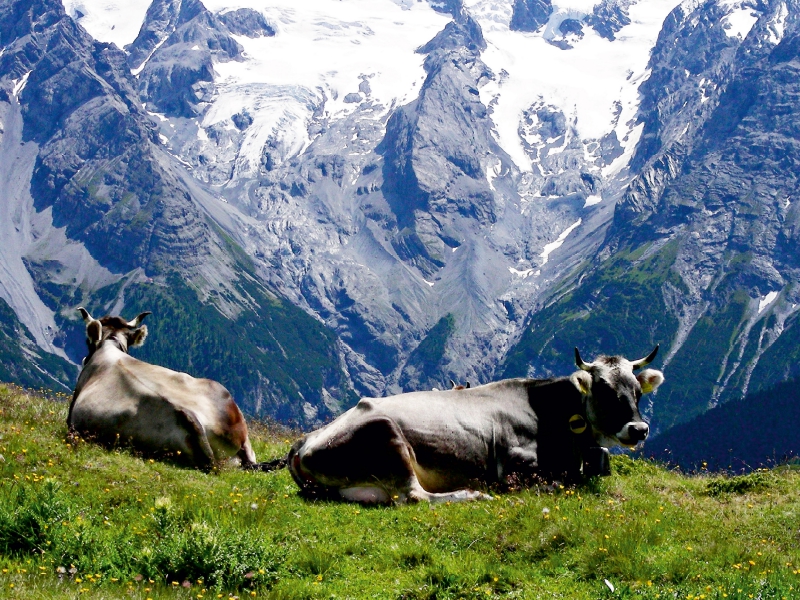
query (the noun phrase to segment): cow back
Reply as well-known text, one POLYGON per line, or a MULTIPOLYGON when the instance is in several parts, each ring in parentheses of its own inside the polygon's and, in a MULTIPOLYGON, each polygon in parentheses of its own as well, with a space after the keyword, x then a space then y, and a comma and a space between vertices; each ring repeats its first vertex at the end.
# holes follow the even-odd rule
POLYGON ((247 438, 247 429, 242 415, 224 386, 211 380, 194 378, 189 375, 140 361, 111 346, 99 349, 81 374, 70 411, 69 424, 72 429, 92 435, 100 441, 130 443, 143 450, 157 452, 165 451, 195 457, 202 445, 200 438, 206 438, 216 456, 229 456, 236 453, 247 438))

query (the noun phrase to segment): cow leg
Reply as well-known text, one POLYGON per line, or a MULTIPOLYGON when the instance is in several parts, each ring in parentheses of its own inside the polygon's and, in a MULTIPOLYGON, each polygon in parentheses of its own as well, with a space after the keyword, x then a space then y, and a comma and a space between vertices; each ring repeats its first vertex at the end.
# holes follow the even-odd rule
POLYGON ((399 486, 392 495, 392 500, 399 503, 426 501, 432 503, 457 502, 482 499, 492 499, 492 497, 475 490, 465 489, 448 492, 433 493, 425 490, 421 484, 415 472, 416 459, 412 448, 398 427, 392 421, 394 439, 393 444, 403 464, 406 475, 405 485, 399 486))
POLYGON ((404 481, 400 480, 393 490, 388 486, 379 488, 372 486, 363 486, 341 489, 340 494, 344 499, 362 502, 392 502, 400 503, 426 501, 432 503, 457 502, 482 499, 493 499, 492 497, 475 490, 465 489, 449 492, 432 493, 425 490, 421 484, 415 471, 416 459, 413 449, 399 428, 394 422, 387 420, 390 436, 390 446, 402 466, 404 481))
POLYGON ((179 410, 178 414, 184 417, 186 423, 187 433, 187 442, 193 452, 193 456, 196 466, 207 471, 215 466, 215 458, 204 427, 192 411, 184 410, 179 410))
POLYGON ((385 417, 378 417, 358 424, 355 428, 344 429, 329 437, 302 443, 290 453, 290 471, 302 489, 325 488, 337 494, 341 499, 364 503, 401 503, 412 501, 444 502, 488 498, 485 494, 471 490, 462 490, 446 493, 430 493, 423 488, 415 472, 416 459, 412 448, 395 422, 385 417))
POLYGON ((506 480, 511 476, 517 476, 524 480, 531 477, 537 473, 539 468, 538 451, 538 447, 536 442, 531 442, 529 445, 510 448, 507 455, 507 460, 503 474, 506 480))
POLYGON ((475 490, 463 489, 452 492, 436 493, 427 492, 421 485, 416 475, 412 473, 404 486, 398 486, 394 490, 376 486, 356 486, 340 489, 339 494, 341 498, 348 501, 368 504, 381 503, 400 503, 424 501, 434 503, 457 502, 475 500, 494 500, 491 496, 475 490))
POLYGON ((237 453, 237 457, 239 457, 241 462, 241 468, 250 469, 256 465, 256 457, 252 449, 250 441, 248 437, 240 449, 237 453))
POLYGON ((610 454, 607 448, 594 446, 585 449, 583 455, 583 474, 586 477, 601 476, 608 476, 611 474, 610 463, 610 454))
POLYGON ((437 493, 426 492, 417 481, 418 489, 412 489, 408 495, 408 500, 413 501, 426 501, 433 503, 458 502, 476 500, 493 500, 494 498, 489 495, 476 490, 466 489, 458 490, 453 492, 437 493))

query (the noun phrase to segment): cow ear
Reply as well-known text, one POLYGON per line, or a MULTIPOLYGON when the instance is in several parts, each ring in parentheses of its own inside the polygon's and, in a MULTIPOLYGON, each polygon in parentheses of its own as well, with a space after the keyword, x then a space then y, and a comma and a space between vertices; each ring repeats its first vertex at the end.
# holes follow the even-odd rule
POLYGON ((587 371, 576 371, 569 377, 570 381, 582 395, 588 395, 591 391, 592 381, 592 377, 587 371))
POLYGON ((89 342, 93 344, 97 344, 101 340, 102 332, 102 326, 99 320, 92 319, 87 323, 86 328, 86 335, 89 342))
POLYGON ((132 332, 129 336, 129 347, 138 347, 142 346, 146 338, 148 333, 148 329, 146 325, 142 325, 142 326, 132 332))
POLYGON ((646 369, 637 375, 637 380, 639 381, 643 394, 652 392, 659 387, 664 380, 662 372, 652 369, 646 369))

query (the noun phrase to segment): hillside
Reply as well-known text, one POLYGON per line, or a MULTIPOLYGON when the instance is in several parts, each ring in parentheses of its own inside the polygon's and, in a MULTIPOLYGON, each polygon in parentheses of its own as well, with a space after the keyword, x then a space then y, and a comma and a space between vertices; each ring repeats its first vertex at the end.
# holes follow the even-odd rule
POLYGON ((697 470, 702 469, 744 472, 785 462, 788 458, 800 456, 800 436, 796 427, 800 420, 800 392, 797 379, 777 384, 773 387, 716 407, 688 422, 677 425, 648 442, 644 450, 645 455, 670 464, 679 466, 685 470, 697 470))
MULTIPOLYGON (((614 456, 612 476, 574 489, 534 490, 496 495, 494 502, 372 508, 300 499, 288 473, 245 473, 229 467, 211 475, 141 459, 122 449, 109 452, 84 442, 68 443, 65 439, 66 397, 46 397, 4 385, 0 392, 0 596, 6 598, 102 598, 165 599, 259 597, 279 599, 364 598, 442 599, 449 598, 732 598, 793 598, 800 583, 800 472, 786 468, 729 479, 713 476, 686 477, 642 460, 614 456)), ((262 460, 286 452, 291 436, 286 431, 255 428, 253 448, 262 460)))
POLYGON ((29 331, 17 318, 13 311, 4 300, 0 297, 0 380, 16 382, 27 387, 38 388, 44 387, 61 391, 68 391, 76 378, 77 370, 75 366, 58 356, 46 353, 36 346, 29 331))

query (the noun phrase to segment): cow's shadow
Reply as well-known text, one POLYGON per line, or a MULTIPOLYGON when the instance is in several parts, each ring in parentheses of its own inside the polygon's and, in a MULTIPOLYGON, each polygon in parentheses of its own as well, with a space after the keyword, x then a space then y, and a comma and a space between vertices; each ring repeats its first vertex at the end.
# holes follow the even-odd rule
POLYGON ((167 450, 157 451, 149 450, 138 446, 130 440, 123 440, 116 436, 112 438, 94 434, 68 431, 65 437, 65 441, 77 447, 83 444, 90 444, 104 449, 109 452, 118 452, 139 460, 156 462, 183 469, 199 471, 207 474, 219 471, 229 464, 233 467, 239 460, 236 456, 225 461, 217 462, 206 461, 200 464, 192 457, 179 451, 171 451, 167 450))

